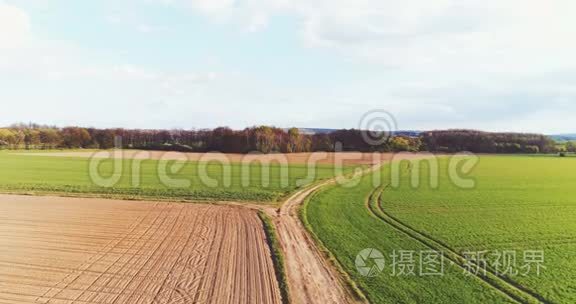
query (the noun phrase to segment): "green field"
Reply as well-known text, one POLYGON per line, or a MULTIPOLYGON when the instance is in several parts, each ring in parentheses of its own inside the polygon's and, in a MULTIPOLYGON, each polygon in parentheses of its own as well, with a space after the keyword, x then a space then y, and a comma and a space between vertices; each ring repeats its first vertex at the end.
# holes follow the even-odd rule
MULTIPOLYGON (((249 201, 262 202, 279 202, 283 197, 304 185, 297 182, 305 179, 307 184, 332 177, 335 171, 331 166, 319 165, 315 168, 313 179, 307 179, 310 173, 306 165, 290 165, 286 169, 277 164, 270 165, 269 178, 263 178, 261 166, 256 163, 250 165, 249 170, 238 164, 232 164, 225 169, 221 164, 209 163, 204 170, 199 162, 185 162, 182 167, 172 173, 173 161, 167 165, 166 175, 172 179, 188 181, 189 185, 182 186, 173 183, 163 184, 158 174, 159 160, 146 160, 137 165, 130 161, 123 162, 119 182, 112 187, 102 187, 95 184, 89 175, 89 159, 81 157, 60 157, 25 155, 7 151, 0 151, 0 192, 57 193, 71 195, 99 195, 97 196, 131 199, 207 200, 249 201), (208 184, 200 178, 199 172, 207 172, 206 176, 219 182, 216 186, 208 184), (230 186, 223 186, 223 176, 230 176, 230 186), (136 175, 132 175, 134 167, 140 167, 140 172, 136 175), (284 169, 287 173, 287 180, 282 178, 284 169), (242 179, 247 174, 247 184, 242 179), (138 184, 134 185, 135 180, 138 184)), ((113 160, 104 160, 97 170, 104 177, 111 176, 113 171, 113 160)))
MULTIPOLYGON (((306 204, 305 217, 314 233, 332 253, 368 298, 375 303, 478 303, 525 302, 576 303, 576 191, 574 181, 576 177, 576 159, 553 157, 482 156, 479 163, 469 175, 475 179, 477 185, 472 189, 463 189, 456 186, 448 176, 448 158, 440 159, 439 188, 431 188, 428 182, 431 176, 425 165, 419 172, 421 185, 415 188, 410 185, 411 166, 405 163, 399 187, 386 187, 381 193, 372 183, 371 176, 363 177, 360 185, 352 189, 339 186, 332 187, 318 193, 306 204), (395 276, 391 274, 391 253, 400 250, 434 250, 444 252, 446 268, 443 276, 434 277, 417 275, 395 276), (365 248, 375 248, 383 253, 387 261, 385 270, 374 277, 364 277, 356 270, 355 259, 357 254, 365 248), (487 265, 485 276, 482 269, 477 276, 466 270, 466 255, 472 252, 482 252, 486 257, 487 265), (512 268, 519 274, 498 272, 497 253, 515 252, 517 261, 512 268), (530 251, 543 252, 545 259, 540 274, 536 274, 535 263, 529 271, 524 266, 523 254, 530 251)), ((384 186, 389 182, 390 166, 383 168, 384 186)))

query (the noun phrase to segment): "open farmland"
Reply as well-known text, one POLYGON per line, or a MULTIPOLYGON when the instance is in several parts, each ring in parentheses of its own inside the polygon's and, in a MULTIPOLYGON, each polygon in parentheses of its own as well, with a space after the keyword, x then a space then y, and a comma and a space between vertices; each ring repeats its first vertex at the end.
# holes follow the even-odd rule
POLYGON ((469 189, 458 188, 448 176, 449 158, 439 159, 439 187, 434 189, 428 185, 432 175, 424 164, 419 172, 420 186, 414 188, 410 184, 413 165, 404 164, 399 187, 390 187, 390 166, 383 168, 383 183, 374 186, 371 176, 365 176, 353 191, 341 186, 333 186, 321 191, 311 198, 304 211, 303 217, 318 238, 370 300, 375 303, 393 302, 398 303, 492 303, 521 302, 574 303, 576 299, 576 260, 574 256, 576 232, 576 193, 573 186, 576 179, 576 160, 567 158, 544 157, 482 156, 478 164, 469 175, 475 179, 476 187, 469 189), (414 275, 395 275, 392 255, 401 251, 423 252, 427 250, 443 252, 446 262, 443 276, 430 276, 414 275), (363 277, 356 268, 355 258, 365 248, 374 248, 382 252, 388 264, 376 277, 363 277), (463 257, 469 252, 483 252, 487 257, 487 274, 473 274, 466 270, 463 257), (505 274, 497 272, 490 257, 505 251, 516 253, 515 270, 505 274), (526 274, 520 274, 523 269, 523 254, 527 251, 540 251, 546 256, 539 276, 534 269, 526 274))
POLYGON ((208 205, 117 201, 111 200, 1 195, 0 200, 0 233, 2 240, 0 251, 0 302, 7 303, 280 303, 281 299, 268 246, 261 222, 255 212, 233 207, 208 205))
MULTIPOLYGON (((508 251, 517 251, 517 264, 522 264, 523 251, 544 251, 544 268, 539 276, 532 271, 529 275, 506 275, 510 279, 538 295, 545 301, 559 303, 576 303, 576 187, 576 158, 541 157, 483 156, 471 175, 475 178, 477 186, 471 190, 460 189, 447 178, 447 170, 440 170, 439 189, 435 190, 427 186, 431 175, 422 167, 422 187, 415 191, 404 181, 399 188, 389 188, 382 196, 382 208, 392 216, 419 231, 424 231, 438 241, 447 245, 456 252, 467 252, 486 251, 490 253, 508 251)), ((439 167, 446 169, 448 160, 442 160, 439 167)))
MULTIPOLYGON (((261 246, 266 237, 255 239, 261 231, 246 236, 246 225, 262 230, 262 222, 254 222, 254 211, 241 211, 237 208, 190 207, 186 205, 154 203, 158 207, 148 208, 151 203, 102 200, 101 197, 140 200, 144 198, 180 201, 225 201, 229 204, 255 207, 249 201, 264 203, 276 203, 283 197, 309 184, 332 178, 335 174, 352 172, 357 167, 363 167, 390 158, 390 154, 373 155, 356 153, 326 154, 256 155, 255 159, 264 163, 271 162, 269 180, 262 177, 261 164, 252 161, 247 165, 240 163, 244 159, 236 154, 203 154, 212 158, 225 157, 215 162, 207 162, 196 154, 124 151, 119 182, 111 187, 96 187, 89 175, 90 157, 95 152, 15 152, 0 152, 0 164, 4 169, 0 176, 0 191, 32 194, 97 197, 92 199, 3 196, 7 200, 4 212, 10 220, 4 224, 7 245, 14 249, 5 252, 6 279, 3 283, 6 300, 17 302, 47 302, 51 303, 88 302, 122 303, 126 302, 213 303, 278 303, 277 287, 275 271, 268 268, 268 256, 254 256, 251 250, 264 250, 261 246), (158 248, 159 255, 149 257, 160 266, 150 271, 145 261, 140 261, 141 251, 158 246, 166 246, 168 251, 191 249, 198 255, 194 261, 207 259, 214 274, 197 274, 208 266, 201 264, 187 264, 183 266, 194 278, 169 278, 171 286, 156 286, 154 282, 163 278, 154 271, 164 271, 162 267, 173 262, 175 253, 163 254, 158 248), (181 165, 177 171, 169 171, 172 179, 189 179, 191 184, 185 188, 162 184, 158 170, 163 158, 169 161, 168 166, 181 165), (132 235, 130 223, 142 221, 136 218, 143 213, 165 213, 169 218, 155 217, 142 224, 147 234, 143 237, 132 235), (111 242, 117 241, 116 234, 123 235, 130 243, 124 253, 101 251, 111 242), (226 176, 225 172, 231 173, 231 184, 227 187, 206 185, 198 173, 202 167, 209 176, 221 183, 226 176), (177 243, 191 236, 200 237, 189 242, 213 244, 201 253, 196 247, 177 243), (175 293, 194 294, 193 298, 164 298, 155 295, 171 291, 175 293), (242 277, 255 260, 258 271, 254 278, 242 277), (167 230, 167 225, 176 225, 190 229, 171 235, 167 230), (342 171, 335 170, 333 165, 341 155, 345 165, 342 171), (149 286, 155 290, 140 295, 136 288, 149 286), (21 233, 19 223, 32 224, 32 228, 21 233), (228 237, 243 244, 233 248, 228 237), (215 282, 199 287, 205 277, 215 282), (36 230, 49 237, 38 239, 35 234, 36 230), (278 158, 286 160, 285 166, 275 163, 278 158), (132 263, 145 263, 142 271, 132 263), (114 264, 115 258, 128 265, 114 264), (282 175, 283 169, 288 171, 287 180, 282 175), (23 203, 31 200, 46 204, 23 203), (139 184, 133 185, 134 176, 138 178, 139 184), (178 284, 194 285, 183 289, 178 284), (22 281, 17 281, 22 273, 26 273, 22 281), (40 251, 41 257, 36 260, 35 253, 40 251), (247 179, 251 184, 246 186, 242 183, 247 179), (91 265, 93 260, 104 262, 91 265), (135 176, 134 166, 140 169, 135 176), (230 265, 231 259, 239 265, 230 265), (107 235, 112 232, 112 241, 107 235), (180 246, 176 250, 169 246, 180 246), (56 232, 64 232, 60 237, 56 232)), ((115 160, 104 160, 98 170, 106 175, 112 171, 115 160)), ((315 253, 309 242, 302 242, 295 247, 311 256, 315 253)), ((288 229, 283 226, 279 235, 306 233, 299 226, 288 229)), ((303 282, 290 280, 296 300, 301 293, 299 288, 303 282)), ((319 290, 339 284, 335 281, 328 286, 309 280, 319 290)), ((298 264, 299 269, 307 269, 309 260, 298 264)), ((275 209, 259 205, 275 216, 275 209)))
MULTIPOLYGON (((122 159, 101 159, 96 173, 104 177, 113 176, 114 169, 115 161, 121 161, 121 171, 114 173, 119 176, 118 182, 111 187, 103 187, 95 184, 89 173, 90 157, 95 152, 49 153, 17 153, 0 151, 0 191, 7 192, 55 193, 80 196, 89 194, 104 197, 131 199, 153 199, 182 200, 277 202, 298 188, 316 181, 330 178, 338 173, 333 166, 335 154, 319 154, 320 157, 312 157, 310 153, 290 155, 283 154, 251 156, 250 162, 241 163, 242 159, 239 154, 203 154, 203 158, 197 154, 171 153, 136 151, 126 151, 122 159), (164 181, 159 169, 166 174, 164 181), (312 165, 307 164, 309 160, 313 161, 312 165), (206 162, 209 157, 212 161, 206 162)), ((374 161, 367 155, 356 154, 362 156, 355 160, 347 160, 341 172, 349 172, 356 166, 364 166, 374 161)))

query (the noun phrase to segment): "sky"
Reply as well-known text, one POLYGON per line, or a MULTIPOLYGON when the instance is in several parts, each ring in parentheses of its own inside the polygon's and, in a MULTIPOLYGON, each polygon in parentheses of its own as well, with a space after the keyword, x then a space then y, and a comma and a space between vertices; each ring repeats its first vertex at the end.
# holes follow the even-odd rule
POLYGON ((152 128, 210 128, 220 126, 236 128, 265 124, 282 127, 335 128, 361 128, 370 114, 387 112, 381 120, 394 120, 396 129, 422 130, 454 128, 545 133, 576 133, 573 123, 576 109, 576 2, 572 0, 165 0, 105 0, 91 1, 57 0, 0 0, 0 126, 22 121, 63 126, 73 125, 99 127, 152 128))

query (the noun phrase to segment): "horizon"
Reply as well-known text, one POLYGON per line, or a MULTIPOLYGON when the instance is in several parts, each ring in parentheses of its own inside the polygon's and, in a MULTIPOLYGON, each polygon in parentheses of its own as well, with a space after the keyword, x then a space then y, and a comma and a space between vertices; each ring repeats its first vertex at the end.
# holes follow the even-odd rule
POLYGON ((5 103, 0 125, 7 125, 15 121, 40 121, 55 125, 160 129, 214 128, 222 124, 238 130, 251 125, 341 129, 357 128, 364 112, 379 109, 391 112, 402 130, 463 129, 550 134, 568 134, 576 132, 569 122, 576 111, 576 92, 573 88, 576 44, 570 39, 576 31, 576 23, 570 13, 576 9, 576 4, 565 0, 539 1, 508 0, 496 2, 471 1, 464 3, 454 1, 434 2, 416 0, 409 3, 368 0, 363 1, 343 0, 333 3, 317 1, 157 0, 120 3, 108 0, 91 3, 71 1, 0 0, 0 80, 5 86, 0 92, 0 99, 5 103), (522 14, 515 13, 517 7, 522 7, 522 14))
MULTIPOLYGON (((306 130, 315 131, 319 130, 333 132, 331 131, 348 130, 357 130, 376 131, 371 129, 345 128, 334 128, 312 127, 300 127, 296 126, 284 127, 280 127, 273 125, 253 125, 240 128, 233 128, 225 125, 221 125, 213 128, 201 128, 197 127, 181 128, 142 128, 120 127, 108 127, 102 128, 93 126, 77 125, 55 125, 31 122, 26 123, 18 122, 3 126, 0 126, 0 129, 5 128, 36 126, 42 128, 56 128, 61 129, 71 127, 75 127, 89 129, 112 129, 141 130, 181 130, 190 131, 213 130, 217 128, 228 128, 235 131, 241 131, 248 128, 252 128, 262 126, 287 130, 293 128, 301 130, 306 130)), ((393 130, 392 133, 414 132, 419 133, 435 131, 455 131, 459 130, 483 132, 488 133, 507 133, 530 134, 559 137, 564 136, 572 136, 576 137, 576 132, 560 133, 546 133, 532 132, 510 131, 491 131, 479 129, 453 128, 448 128, 444 129, 430 129, 426 130, 418 129, 403 129, 393 130)))

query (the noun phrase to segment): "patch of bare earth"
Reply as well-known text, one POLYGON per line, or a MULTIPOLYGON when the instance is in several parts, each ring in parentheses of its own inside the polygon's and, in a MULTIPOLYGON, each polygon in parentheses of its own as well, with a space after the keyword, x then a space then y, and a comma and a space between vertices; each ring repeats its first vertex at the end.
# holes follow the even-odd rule
POLYGON ((227 206, 66 198, 0 195, 0 303, 245 303, 281 303, 280 295, 270 254, 260 220, 253 210, 227 206))
POLYGON ((50 152, 28 153, 17 153, 18 155, 37 156, 70 157, 82 157, 87 158, 92 157, 101 158, 118 157, 126 159, 137 159, 144 160, 148 159, 159 160, 159 159, 170 160, 205 161, 217 161, 235 163, 247 162, 255 160, 266 163, 266 162, 284 164, 309 164, 332 165, 369 165, 380 161, 390 155, 385 153, 381 154, 350 152, 335 152, 287 153, 256 154, 212 153, 190 153, 172 152, 154 151, 122 150, 119 154, 114 154, 108 150, 104 150, 99 152, 50 152))

